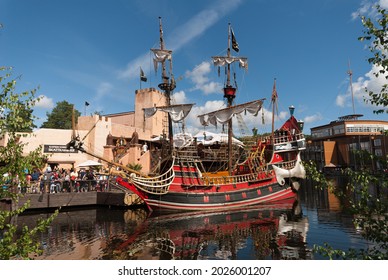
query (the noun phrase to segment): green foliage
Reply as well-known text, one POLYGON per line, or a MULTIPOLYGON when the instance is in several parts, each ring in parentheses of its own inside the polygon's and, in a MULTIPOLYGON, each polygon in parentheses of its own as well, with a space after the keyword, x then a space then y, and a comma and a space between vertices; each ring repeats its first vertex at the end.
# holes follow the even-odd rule
MULTIPOLYGON (((10 211, 0 211, 0 260, 19 259, 31 259, 34 255, 42 253, 42 247, 40 242, 36 241, 35 237, 38 233, 46 230, 54 219, 58 214, 60 210, 56 210, 54 214, 47 219, 39 219, 36 226, 31 229, 25 225, 20 227, 17 226, 13 221, 13 219, 25 211, 29 206, 29 201, 21 207, 10 211)), ((18 204, 18 195, 4 190, 0 190, 0 199, 7 198, 11 198, 14 203, 18 204)))
MULTIPOLYGON (((377 18, 373 19, 362 16, 361 19, 362 23, 365 28, 364 32, 364 36, 359 37, 359 41, 371 41, 369 48, 373 56, 368 59, 369 63, 377 66, 378 71, 373 74, 377 77, 384 75, 385 79, 388 79, 388 61, 387 57, 388 53, 388 15, 384 9, 378 5, 376 6, 377 14, 377 18)), ((375 114, 385 113, 384 112, 388 113, 388 85, 384 84, 379 92, 374 92, 366 89, 369 95, 369 99, 365 100, 365 101, 377 106, 381 106, 386 109, 373 110, 375 114)))
POLYGON ((140 164, 134 163, 131 163, 127 164, 127 167, 133 170, 137 171, 141 171, 142 167, 142 165, 140 164))
POLYGON ((0 71, 4 71, 5 74, 0 74, 0 82, 1 86, 0 101, 1 114, 0 121, 0 139, 6 140, 6 146, 0 146, 0 200, 11 200, 13 208, 0 211, 0 259, 12 259, 19 258, 24 259, 29 258, 30 254, 36 253, 40 253, 40 245, 34 241, 34 237, 39 231, 43 231, 54 218, 56 214, 46 220, 39 221, 35 228, 30 229, 24 226, 20 229, 15 223, 17 215, 22 214, 29 206, 29 202, 17 209, 19 195, 17 193, 18 186, 26 183, 26 170, 30 171, 34 168, 39 168, 43 166, 47 159, 43 156, 41 147, 27 154, 23 153, 25 144, 20 142, 20 131, 31 131, 33 126, 32 118, 26 118, 26 112, 32 113, 32 108, 38 99, 34 97, 36 90, 28 91, 20 93, 16 93, 16 80, 11 78, 11 68, 0 67, 0 71))
POLYGON ((11 132, 15 133, 20 132, 32 131, 32 128, 36 127, 33 122, 34 118, 32 114, 32 108, 38 100, 35 96, 36 89, 19 93, 15 93, 16 79, 11 79, 11 72, 12 68, 0 67, 0 83, 1 87, 0 98, 0 136, 4 136, 4 133, 11 132))
MULTIPOLYGON (((330 185, 324 175, 317 171, 316 167, 311 163, 306 163, 306 170, 309 178, 313 180, 320 188, 328 188, 339 198, 342 203, 343 211, 349 211, 353 216, 353 221, 355 228, 364 238, 370 242, 370 246, 365 250, 358 250, 350 249, 346 251, 335 249, 326 243, 324 246, 314 246, 314 251, 319 253, 332 259, 379 259, 384 260, 388 259, 388 174, 384 173, 375 174, 372 170, 367 169, 363 169, 355 171, 348 168, 342 171, 342 176, 348 179, 348 183, 344 186, 334 187, 330 185)), ((388 14, 380 6, 376 6, 377 16, 375 19, 360 17, 365 28, 363 36, 358 39, 361 41, 371 41, 369 48, 373 56, 367 61, 377 67, 376 78, 383 74, 385 79, 388 79, 388 62, 387 58, 388 52, 388 31, 387 27, 388 19, 388 14)), ((381 106, 386 109, 379 109, 374 111, 376 114, 388 112, 388 84, 384 84, 378 93, 365 89, 369 94, 369 99, 365 101, 377 106, 381 106)), ((365 151, 360 151, 355 153, 359 162, 367 163, 370 167, 371 162, 379 162, 381 166, 388 166, 387 158, 377 158, 376 156, 365 151)))
POLYGON ((342 175, 348 179, 347 185, 334 187, 323 173, 318 171, 314 163, 306 161, 305 166, 308 178, 312 180, 317 188, 330 190, 341 202, 342 210, 352 214, 355 228, 364 238, 370 242, 370 247, 366 250, 360 250, 350 249, 346 251, 335 249, 328 244, 324 244, 324 246, 314 246, 314 251, 332 259, 334 258, 339 259, 388 259, 388 183, 388 176, 384 174, 373 175, 369 170, 354 171, 349 168, 342 171, 342 175))
MULTIPOLYGON (((52 113, 47 113, 47 120, 42 124, 41 128, 65 129, 72 129, 72 114, 74 105, 69 103, 66 101, 60 101, 62 102, 57 102, 56 107, 55 106, 51 112, 52 113)), ((77 110, 75 110, 75 118, 77 121, 78 117, 82 114, 77 110)))

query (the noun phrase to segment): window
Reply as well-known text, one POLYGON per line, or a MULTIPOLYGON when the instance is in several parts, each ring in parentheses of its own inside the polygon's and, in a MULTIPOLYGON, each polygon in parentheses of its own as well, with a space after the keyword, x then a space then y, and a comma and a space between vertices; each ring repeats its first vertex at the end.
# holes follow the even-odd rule
POLYGON ((376 147, 380 147, 381 145, 381 139, 374 139, 374 146, 376 147))

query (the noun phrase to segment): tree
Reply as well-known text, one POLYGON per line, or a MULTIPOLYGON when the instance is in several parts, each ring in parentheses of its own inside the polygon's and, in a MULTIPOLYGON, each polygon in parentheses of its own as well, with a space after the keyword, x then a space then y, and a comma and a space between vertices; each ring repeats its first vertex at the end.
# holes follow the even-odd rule
POLYGON ((33 121, 34 121, 33 114, 33 109, 28 107, 28 104, 26 104, 20 101, 18 101, 15 105, 14 110, 16 111, 11 111, 7 114, 6 119, 7 127, 8 131, 14 131, 23 132, 32 132, 32 130, 37 127, 36 126, 33 121), (15 115, 19 115, 22 119, 30 121, 25 122, 18 127, 19 128, 13 127, 11 127, 13 122, 11 120, 17 116, 15 115))
MULTIPOLYGON (((16 93, 16 80, 11 78, 11 68, 0 67, 0 83, 1 87, 0 98, 0 106, 1 110, 0 121, 0 139, 7 139, 6 146, 0 146, 0 200, 9 199, 13 202, 12 205, 18 205, 19 194, 17 194, 18 186, 26 183, 26 170, 31 170, 37 167, 42 167, 47 160, 43 155, 41 147, 24 156, 23 150, 24 144, 19 142, 20 135, 20 131, 31 131, 33 126, 33 117, 29 118, 25 118, 27 112, 32 112, 32 108, 38 100, 35 96, 36 89, 20 93, 16 93)), ((36 234, 41 231, 45 230, 56 214, 45 220, 40 220, 36 226, 31 229, 25 226, 19 229, 18 225, 14 223, 15 217, 25 211, 30 206, 28 202, 19 208, 0 210, 0 259, 20 258, 25 259, 29 258, 31 253, 40 253, 40 244, 34 240, 36 234)))
POLYGON ((373 174, 368 170, 354 171, 349 168, 342 171, 342 175, 346 176, 348 180, 346 185, 337 186, 333 186, 323 173, 318 171, 313 162, 307 162, 305 165, 308 176, 316 185, 320 189, 327 189, 337 197, 341 201, 342 211, 353 215, 353 224, 358 231, 366 240, 370 241, 370 246, 365 250, 360 250, 350 249, 346 251, 333 248, 330 244, 326 243, 322 246, 314 246, 314 251, 332 259, 336 258, 347 259, 388 259, 388 227, 387 223, 388 215, 388 203, 387 199, 388 187, 388 176, 385 174, 373 174))
MULTIPOLYGON (((388 15, 385 10, 378 5, 376 6, 377 14, 376 20, 362 16, 361 20, 364 27, 364 36, 357 38, 361 41, 371 41, 369 48, 373 56, 368 59, 369 63, 376 66, 378 70, 373 74, 377 77, 384 75, 386 80, 388 77, 388 61, 387 57, 388 53, 388 15)), ((369 99, 366 100, 367 104, 369 102, 374 105, 386 107, 383 109, 378 109, 373 111, 377 114, 384 113, 388 113, 388 84, 384 84, 379 92, 374 92, 365 88, 369 95, 369 99)))
MULTIPOLYGON (((54 107, 51 113, 47 113, 47 121, 46 121, 42 124, 41 128, 45 128, 66 129, 72 129, 72 115, 73 107, 74 105, 69 103, 66 101, 60 101, 62 102, 57 102, 55 109, 54 107)), ((75 114, 75 119, 77 119, 81 114, 78 110, 74 110, 75 114)))
MULTIPOLYGON (((305 164, 308 175, 319 187, 329 189, 343 202, 343 210, 353 214, 353 221, 354 225, 366 240, 370 241, 370 247, 366 250, 358 250, 350 249, 346 251, 335 249, 328 244, 321 246, 314 246, 316 251, 330 258, 355 259, 388 259, 388 174, 385 173, 375 174, 370 170, 366 170, 354 171, 349 168, 344 170, 342 174, 348 178, 348 183, 340 188, 332 186, 323 174, 318 171, 315 165, 310 162, 305 164), (372 185, 374 188, 371 192, 372 185)), ((369 48, 373 55, 368 61, 372 65, 377 66, 378 72, 374 73, 376 77, 383 74, 388 80, 388 61, 387 56, 388 52, 388 32, 387 28, 388 18, 386 11, 379 6, 376 6, 377 16, 375 20, 362 16, 361 20, 365 28, 364 32, 365 36, 359 38, 360 41, 373 41, 369 48)), ((370 99, 365 101, 377 106, 383 106, 387 108, 388 104, 388 96, 387 92, 388 84, 384 84, 378 94, 366 88, 370 99)), ((388 158, 384 158, 362 151, 356 151, 355 156, 365 160, 365 156, 371 160, 380 162, 382 166, 387 166, 388 162, 388 158)), ((377 109, 374 113, 379 114, 384 112, 388 113, 388 109, 377 109)))

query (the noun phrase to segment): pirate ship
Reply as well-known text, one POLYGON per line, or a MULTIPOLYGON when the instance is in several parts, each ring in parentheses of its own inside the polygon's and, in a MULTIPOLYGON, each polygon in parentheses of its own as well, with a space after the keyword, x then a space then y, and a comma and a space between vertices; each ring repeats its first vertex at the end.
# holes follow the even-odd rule
MULTIPOLYGON (((231 84, 232 76, 231 65, 237 63, 243 70, 248 68, 248 58, 233 56, 231 51, 238 52, 239 48, 231 26, 228 26, 228 46, 226 55, 211 57, 216 67, 225 68, 226 80, 223 90, 226 103, 226 108, 197 116, 203 125, 227 125, 228 131, 220 141, 209 141, 210 137, 193 137, 187 133, 173 134, 173 125, 183 125, 194 104, 171 104, 170 100, 176 84, 172 71, 172 51, 165 48, 161 18, 159 22, 160 40, 160 47, 152 50, 156 70, 160 65, 162 81, 158 86, 164 94, 163 106, 155 106, 143 109, 145 118, 152 118, 156 112, 162 111, 169 117, 163 135, 153 139, 156 147, 151 153, 160 161, 147 175, 112 162, 124 172, 116 178, 116 183, 122 190, 137 194, 150 210, 160 209, 173 210, 210 210, 229 209, 289 199, 295 197, 299 185, 298 181, 306 176, 300 157, 300 151, 305 149, 305 140, 302 129, 292 113, 290 118, 279 129, 275 130, 273 120, 271 133, 265 137, 259 137, 253 144, 245 145, 233 137, 233 120, 235 116, 240 117, 243 112, 257 115, 262 108, 264 98, 240 104, 235 103, 237 87, 231 84)), ((87 152, 82 146, 82 142, 76 137, 69 143, 80 151, 87 152)), ((271 100, 274 107, 277 100, 276 83, 274 85, 271 100)))

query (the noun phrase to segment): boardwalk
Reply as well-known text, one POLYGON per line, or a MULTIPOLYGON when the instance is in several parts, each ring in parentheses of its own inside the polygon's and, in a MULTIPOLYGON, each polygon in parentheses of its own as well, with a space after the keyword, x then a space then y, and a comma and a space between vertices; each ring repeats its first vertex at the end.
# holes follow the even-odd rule
MULTIPOLYGON (((88 192, 55 193, 27 194, 23 194, 19 200, 17 207, 21 207, 25 202, 30 201, 30 205, 27 210, 42 209, 51 209, 71 207, 94 206, 109 206, 126 207, 138 205, 138 197, 133 194, 126 193, 119 191, 113 191, 103 192, 92 191, 88 192)), ((0 200, 1 210, 10 209, 16 206, 12 204, 10 199, 0 200)))

